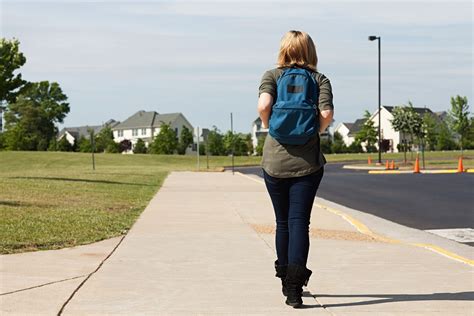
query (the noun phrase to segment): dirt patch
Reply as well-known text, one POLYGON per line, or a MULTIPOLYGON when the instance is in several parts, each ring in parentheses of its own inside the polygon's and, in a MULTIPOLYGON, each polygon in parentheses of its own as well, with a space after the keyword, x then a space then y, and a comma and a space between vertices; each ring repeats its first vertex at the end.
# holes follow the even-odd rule
MULTIPOLYGON (((311 228, 309 233, 311 238, 330 239, 344 240, 357 241, 380 242, 382 242, 370 236, 363 234, 359 232, 348 231, 338 230, 333 230, 319 229, 311 228)), ((260 234, 275 234, 275 229, 274 225, 270 225, 250 224, 255 231, 260 234)))

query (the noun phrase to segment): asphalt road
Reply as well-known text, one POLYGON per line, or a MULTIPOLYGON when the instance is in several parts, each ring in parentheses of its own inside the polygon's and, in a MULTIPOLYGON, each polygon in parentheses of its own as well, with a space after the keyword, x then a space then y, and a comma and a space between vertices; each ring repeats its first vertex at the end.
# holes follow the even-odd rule
MULTIPOLYGON (((378 216, 409 227, 425 230, 435 229, 474 228, 474 174, 369 174, 365 171, 361 171, 342 169, 343 164, 333 164, 327 163, 325 167, 325 174, 317 194, 318 196, 345 206, 378 216)), ((243 167, 237 168, 240 172, 254 174, 263 177, 260 167, 243 167)), ((466 244, 474 246, 474 241, 466 244)))

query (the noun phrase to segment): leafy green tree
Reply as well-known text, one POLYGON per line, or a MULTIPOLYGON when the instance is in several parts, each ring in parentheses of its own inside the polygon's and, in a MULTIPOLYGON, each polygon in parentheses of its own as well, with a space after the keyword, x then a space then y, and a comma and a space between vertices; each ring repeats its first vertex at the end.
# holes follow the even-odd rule
POLYGON ((437 150, 453 150, 457 149, 457 146, 455 142, 451 131, 446 123, 442 122, 439 126, 439 132, 437 140, 436 149, 437 150))
POLYGON ((255 149, 256 155, 258 156, 262 156, 263 154, 263 148, 266 136, 267 135, 260 135, 257 139, 257 145, 255 149))
POLYGON ((183 125, 182 128, 179 142, 178 147, 178 154, 184 155, 186 153, 186 149, 187 149, 189 145, 193 143, 193 136, 190 130, 190 129, 183 125))
POLYGON ((58 83, 45 81, 29 84, 17 97, 15 102, 9 104, 4 115, 6 129, 5 138, 8 149, 15 150, 46 150, 51 140, 56 137, 57 131, 56 123, 61 123, 70 109, 67 102, 67 97, 62 91, 58 83))
POLYGON ((78 143, 77 150, 80 152, 92 152, 92 147, 91 143, 90 138, 82 136, 81 136, 78 141, 78 143))
POLYGON ((416 113, 411 102, 409 101, 407 106, 396 106, 392 112, 393 118, 391 121, 392 126, 394 130, 402 133, 402 138, 404 141, 403 145, 404 157, 405 164, 407 163, 406 152, 408 148, 406 141, 406 136, 409 135, 412 145, 415 135, 421 142, 422 132, 422 119, 420 115, 416 113))
POLYGON ((436 148, 438 133, 439 135, 439 123, 435 117, 433 115, 429 113, 425 113, 422 118, 422 127, 424 138, 430 150, 434 150, 436 148))
POLYGON ((56 147, 58 151, 73 151, 73 147, 67 139, 66 136, 63 136, 57 143, 57 147, 56 147))
POLYGON ((355 139, 359 144, 365 142, 366 144, 366 152, 373 152, 377 151, 375 144, 377 143, 378 131, 374 126, 374 122, 370 119, 371 115, 369 111, 365 109, 364 117, 365 121, 358 133, 356 135, 355 139))
POLYGON ((25 85, 26 81, 22 79, 21 73, 15 74, 15 71, 25 64, 26 59, 19 49, 19 41, 16 39, 9 40, 4 38, 0 38, 0 109, 4 107, 4 102, 14 103, 18 94, 25 85))
POLYGON ((171 129, 170 125, 164 122, 163 121, 160 127, 160 131, 158 135, 156 135, 154 140, 150 147, 150 152, 156 154, 172 154, 176 151, 178 143, 178 139, 177 139, 175 131, 171 129))
POLYGON ((460 136, 459 146, 461 149, 461 155, 463 154, 464 140, 467 136, 469 125, 469 108, 468 101, 467 97, 462 97, 458 95, 455 97, 451 97, 451 108, 449 112, 449 118, 448 122, 450 129, 460 136))
POLYGON ((136 154, 142 154, 147 153, 147 149, 144 141, 140 138, 139 138, 136 143, 134 148, 133 151, 136 154))
POLYGON ((348 151, 347 147, 344 142, 343 139, 342 135, 338 132, 335 132, 333 136, 333 140, 331 146, 331 151, 334 153, 343 153, 348 151))
POLYGON ((221 134, 219 128, 218 130, 216 126, 213 126, 213 129, 209 131, 208 135, 208 139, 209 153, 212 155, 225 155, 225 151, 223 139, 223 135, 221 134))
POLYGON ((353 141, 348 147, 348 152, 353 153, 362 153, 363 151, 363 149, 360 143, 356 141, 353 141))
POLYGON ((113 132, 110 126, 104 126, 96 136, 95 140, 96 152, 104 152, 115 153, 119 152, 119 146, 114 140, 113 132))
MULTIPOLYGON (((468 130, 466 134, 465 143, 465 149, 474 149, 474 117, 471 117, 469 121, 469 126, 468 130)), ((1 148, 1 143, 0 145, 0 150, 1 148)))
POLYGON ((332 153, 332 141, 330 137, 328 137, 326 138, 320 139, 320 148, 323 153, 324 154, 328 154, 332 153))
POLYGON ((120 146, 119 144, 115 142, 112 142, 108 144, 105 150, 105 152, 110 153, 119 153, 120 151, 120 146))

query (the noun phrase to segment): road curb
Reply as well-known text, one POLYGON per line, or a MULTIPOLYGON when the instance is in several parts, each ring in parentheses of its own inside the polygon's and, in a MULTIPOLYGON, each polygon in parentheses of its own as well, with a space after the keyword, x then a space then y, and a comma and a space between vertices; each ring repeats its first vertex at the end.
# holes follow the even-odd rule
MULTIPOLYGON (((453 260, 470 266, 474 266, 474 260, 464 257, 444 248, 434 244, 417 241, 407 241, 386 236, 376 233, 360 220, 355 218, 351 213, 358 213, 367 217, 371 217, 374 220, 385 223, 384 224, 394 225, 405 230, 409 230, 418 234, 427 234, 423 237, 429 237, 430 240, 436 239, 437 240, 444 243, 449 243, 458 247, 468 247, 470 246, 461 245, 453 241, 443 238, 444 240, 438 239, 442 237, 430 236, 430 234, 422 230, 408 227, 365 212, 349 208, 339 204, 317 197, 314 205, 340 216, 360 232, 370 236, 378 240, 390 243, 407 245, 427 249, 453 260)), ((259 178, 261 177, 255 178, 237 171, 235 173, 241 176, 264 185, 264 181, 259 178)))

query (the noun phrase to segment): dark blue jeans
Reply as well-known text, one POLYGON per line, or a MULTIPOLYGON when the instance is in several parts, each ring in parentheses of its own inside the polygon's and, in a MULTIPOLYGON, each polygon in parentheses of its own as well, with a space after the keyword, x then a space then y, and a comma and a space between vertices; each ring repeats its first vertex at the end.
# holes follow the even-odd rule
POLYGON ((275 240, 278 262, 281 266, 289 263, 302 265, 306 267, 309 250, 309 228, 311 212, 316 193, 324 173, 323 167, 317 171, 305 176, 286 178, 279 178, 273 177, 268 174, 262 169, 267 190, 270 196, 274 209, 276 221, 276 233, 275 240))

